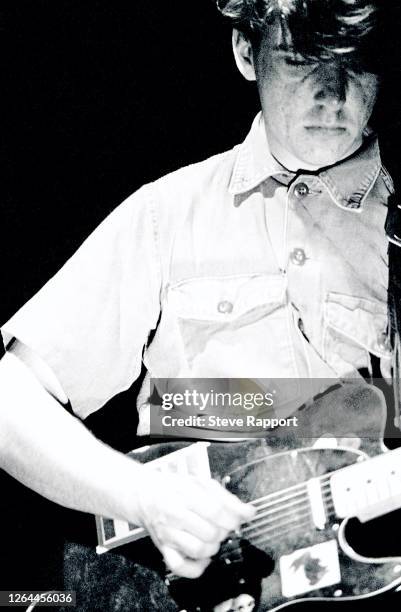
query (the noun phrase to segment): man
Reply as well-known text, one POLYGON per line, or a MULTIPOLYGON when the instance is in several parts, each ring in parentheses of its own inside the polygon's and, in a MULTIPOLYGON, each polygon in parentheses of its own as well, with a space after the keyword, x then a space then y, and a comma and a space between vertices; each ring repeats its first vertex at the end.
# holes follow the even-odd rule
MULTIPOLYGON (((311 389, 292 398, 291 411, 325 389, 320 380, 358 376, 358 371, 370 368, 369 353, 379 358, 384 376, 389 373, 391 357, 386 338, 387 318, 387 243, 383 230, 392 182, 381 165, 376 138, 367 126, 379 92, 377 72, 370 53, 377 28, 377 3, 366 0, 311 1, 273 0, 262 2, 232 1, 220 2, 221 11, 234 21, 233 46, 238 68, 247 80, 256 80, 262 109, 244 143, 233 150, 168 176, 134 194, 106 220, 53 280, 5 325, 3 332, 8 351, 1 368, 2 396, 0 414, 1 464, 8 472, 38 492, 65 506, 145 525, 173 572, 190 578, 200 575, 228 533, 252 516, 252 510, 217 485, 172 475, 162 478, 100 443, 61 406, 69 402, 76 416, 85 418, 138 377, 142 359, 153 378, 239 377, 244 378, 311 378, 311 389)), ((149 434, 149 388, 146 381, 139 399, 139 434, 149 434)))

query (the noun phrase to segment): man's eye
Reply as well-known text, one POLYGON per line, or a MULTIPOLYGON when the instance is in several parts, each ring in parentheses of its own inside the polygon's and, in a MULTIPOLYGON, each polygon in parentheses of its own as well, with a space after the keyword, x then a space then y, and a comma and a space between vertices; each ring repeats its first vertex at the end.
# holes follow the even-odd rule
POLYGON ((287 65, 294 66, 306 66, 312 64, 309 60, 304 57, 300 55, 287 55, 289 56, 285 56, 285 61, 287 65))

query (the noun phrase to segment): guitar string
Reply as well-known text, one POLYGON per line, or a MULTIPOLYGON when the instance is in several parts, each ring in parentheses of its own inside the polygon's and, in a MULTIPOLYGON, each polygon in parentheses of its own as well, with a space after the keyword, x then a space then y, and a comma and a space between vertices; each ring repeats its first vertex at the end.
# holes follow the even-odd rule
MULTIPOLYGON (((280 516, 280 520, 271 521, 266 521, 258 525, 248 529, 241 530, 241 534, 245 537, 251 537, 258 534, 274 530, 284 525, 288 525, 295 520, 300 516, 304 516, 308 515, 313 520, 313 515, 306 506, 303 508, 303 512, 290 512, 280 516)), ((324 514, 328 515, 328 511, 324 514)))
MULTIPOLYGON (((305 481, 296 484, 276 492, 271 493, 251 501, 250 503, 255 504, 266 501, 267 499, 272 498, 276 496, 279 496, 292 490, 304 487, 306 483, 305 481)), ((329 480, 334 473, 329 473, 315 478, 315 480, 321 481, 325 480, 329 480)))
MULTIPOLYGON (((260 534, 267 533, 280 527, 286 525, 292 524, 294 522, 294 518, 290 520, 287 520, 282 523, 280 522, 268 520, 256 526, 246 529, 241 529, 241 535, 248 538, 254 536, 259 533, 260 534)), ((286 516, 287 518, 292 515, 296 515, 296 517, 300 517, 309 516, 312 521, 314 516, 310 510, 310 506, 308 507, 305 505, 303 509, 307 509, 307 513, 293 512, 289 512, 282 515, 280 517, 286 516)), ((335 516, 335 512, 333 513, 331 509, 327 508, 328 512, 326 512, 326 521, 330 516, 335 516)), ((334 511, 334 505, 333 508, 334 511)))
MULTIPOLYGON (((305 531, 305 528, 310 527, 310 520, 308 519, 306 520, 299 520, 296 524, 292 524, 288 527, 279 532, 272 534, 262 534, 253 538, 246 539, 248 544, 252 545, 261 546, 266 542, 270 543, 277 539, 280 539, 290 533, 301 529, 305 531)), ((246 544, 242 543, 242 547, 246 544)))
MULTIPOLYGON (((275 531, 271 534, 261 534, 252 538, 248 538, 245 542, 238 543, 234 548, 229 551, 225 551, 220 554, 220 559, 228 559, 233 553, 240 552, 243 548, 253 544, 261 545, 267 540, 270 542, 278 538, 281 538, 289 533, 311 525, 311 517, 309 516, 307 520, 304 519, 289 523, 289 526, 280 531, 275 531)), ((336 513, 327 513, 327 519, 334 517, 336 513)), ((316 527, 312 525, 314 529, 316 527)))
MULTIPOLYGON (((275 529, 277 526, 277 520, 273 519, 260 520, 263 517, 259 517, 258 521, 258 518, 253 519, 254 524, 247 523, 248 527, 243 528, 240 533, 246 536, 250 536, 254 533, 259 531, 263 534, 263 529, 270 530, 271 528, 275 529), (270 529, 267 528, 271 525, 270 529)), ((322 499, 325 509, 326 519, 336 515, 334 503, 330 492, 322 495, 322 499)), ((299 515, 299 511, 308 508, 308 513, 312 519, 313 517, 310 506, 310 500, 306 501, 305 497, 305 503, 300 507, 288 512, 280 513, 280 519, 284 516, 299 515)), ((279 511, 277 510, 275 514, 279 511)))
MULTIPOLYGON (((291 487, 289 487, 278 492, 270 494, 249 502, 249 504, 255 506, 256 509, 269 507, 270 505, 274 505, 291 498, 303 494, 307 491, 307 481, 291 487), (286 495, 287 491, 290 491, 296 488, 299 489, 304 489, 299 491, 295 492, 291 495, 286 495), (271 501, 271 503, 261 503, 276 497, 277 499, 271 501)), ((330 484, 329 479, 331 478, 331 474, 330 474, 315 478, 315 480, 320 481, 320 486, 326 486, 330 484), (326 483, 322 482, 326 479, 326 483)))
MULTIPOLYGON (((315 525, 311 522, 311 517, 308 517, 308 520, 303 520, 293 521, 287 525, 290 525, 284 529, 280 531, 275 531, 271 534, 260 534, 251 538, 246 539, 251 543, 256 543, 261 544, 267 540, 271 541, 277 538, 280 538, 290 532, 299 529, 308 525, 314 527, 315 529, 315 525)), ((331 512, 327 514, 327 519, 333 518, 336 514, 331 512)))
POLYGON ((276 532, 270 533, 262 533, 246 539, 252 543, 261 543, 265 541, 270 541, 283 536, 292 531, 300 528, 300 526, 305 527, 306 525, 311 526, 310 516, 301 517, 298 521, 293 522, 284 529, 276 532))
MULTIPOLYGON (((279 511, 281 507, 285 508, 291 505, 295 505, 300 503, 307 497, 309 498, 307 487, 305 487, 305 490, 300 492, 295 495, 286 497, 286 498, 279 499, 274 502, 260 506, 256 507, 257 513, 255 517, 248 522, 256 521, 258 517, 270 514, 279 511), (282 504, 282 502, 292 499, 296 498, 301 496, 301 499, 297 501, 293 501, 288 504, 282 504), (263 511, 267 508, 272 508, 275 506, 279 506, 276 510, 263 511)), ((330 491, 326 491, 328 485, 323 485, 321 489, 322 494, 330 491)))
MULTIPOLYGON (((266 541, 271 541, 276 539, 281 538, 285 535, 290 532, 301 528, 302 527, 306 527, 307 525, 311 526, 311 521, 310 520, 306 521, 301 521, 297 524, 291 523, 292 527, 290 526, 285 529, 281 531, 270 534, 262 534, 253 538, 249 538, 248 541, 251 543, 256 543, 259 545, 266 541)), ((313 528, 315 527, 313 523, 313 528)))
MULTIPOLYGON (((252 524, 242 529, 242 533, 247 533, 255 529, 257 529, 266 524, 276 524, 277 518, 273 516, 269 515, 269 517, 264 520, 265 516, 263 513, 258 519, 254 519, 252 524)), ((306 500, 304 499, 301 506, 296 508, 289 509, 287 512, 281 511, 281 509, 277 509, 274 513, 275 514, 279 513, 279 517, 297 514, 306 508, 310 509, 310 504, 306 503, 305 504, 306 500)))
MULTIPOLYGON (((283 522, 279 521, 274 522, 270 521, 265 525, 269 525, 269 527, 265 526, 262 528, 254 527, 250 529, 246 530, 241 530, 241 535, 245 536, 248 539, 253 536, 257 536, 259 534, 263 534, 280 527, 292 524, 294 521, 294 519, 289 520, 285 519, 283 522)), ((296 517, 303 518, 307 516, 312 518, 312 514, 308 508, 307 511, 302 513, 299 512, 295 513, 288 513, 286 517, 296 514, 296 517)))
POLYGON ((304 503, 303 505, 296 509, 285 512, 280 513, 279 517, 271 517, 263 521, 258 521, 257 523, 242 529, 242 534, 247 535, 253 533, 256 531, 260 531, 261 528, 267 528, 271 526, 275 527, 279 524, 278 522, 282 517, 288 517, 286 518, 297 516, 302 511, 307 510, 311 517, 313 516, 309 503, 304 503))
MULTIPOLYGON (((265 505, 256 506, 257 512, 256 516, 245 524, 249 525, 254 522, 259 520, 263 516, 281 511, 290 505, 295 505, 295 501, 290 504, 283 504, 283 502, 293 498, 302 497, 297 503, 298 504, 304 501, 309 500, 309 495, 307 487, 303 482, 304 489, 291 496, 283 496, 270 503, 264 504, 265 505), (274 508, 276 505, 276 509, 267 511, 266 508, 274 508)), ((322 494, 325 494, 325 488, 331 484, 329 483, 326 485, 321 486, 321 490, 322 494)), ((329 493, 331 496, 331 492, 329 488, 329 493)), ((251 506, 254 503, 250 502, 251 506)))
MULTIPOLYGON (((305 495, 305 491, 306 487, 304 489, 300 490, 297 492, 286 496, 284 495, 281 497, 269 503, 268 503, 261 504, 257 506, 253 506, 258 510, 267 508, 298 497, 303 496, 305 495)), ((254 505, 252 501, 250 505, 254 505)))
MULTIPOLYGON (((256 515, 245 524, 250 525, 265 516, 279 512, 289 507, 299 505, 306 502, 311 500, 310 499, 309 493, 306 488, 301 495, 297 496, 297 498, 290 501, 288 499, 284 500, 277 500, 276 502, 268 504, 262 507, 257 508, 256 515), (285 501, 288 503, 283 503, 285 501)), ((331 496, 331 490, 321 491, 321 494, 326 496, 327 495, 331 496)))
POLYGON ((265 511, 258 511, 254 518, 249 521, 249 523, 253 522, 257 522, 262 518, 276 514, 288 508, 293 508, 301 504, 305 504, 305 500, 306 498, 304 493, 301 498, 295 501, 289 503, 283 504, 279 504, 277 508, 272 509, 265 511))
MULTIPOLYGON (((247 522, 245 527, 241 530, 241 534, 247 535, 256 530, 260 530, 261 527, 271 525, 277 525, 277 520, 272 515, 280 512, 280 519, 284 516, 299 515, 299 512, 307 508, 311 517, 313 516, 310 504, 310 500, 308 496, 304 496, 304 498, 297 503, 298 507, 302 503, 301 507, 294 508, 292 503, 291 505, 293 509, 283 513, 283 509, 291 507, 289 504, 268 512, 269 513, 259 513, 252 521, 247 522), (262 520, 266 515, 269 514, 269 518, 262 520)), ((326 494, 322 494, 322 500, 327 506, 332 504, 331 491, 326 494)))

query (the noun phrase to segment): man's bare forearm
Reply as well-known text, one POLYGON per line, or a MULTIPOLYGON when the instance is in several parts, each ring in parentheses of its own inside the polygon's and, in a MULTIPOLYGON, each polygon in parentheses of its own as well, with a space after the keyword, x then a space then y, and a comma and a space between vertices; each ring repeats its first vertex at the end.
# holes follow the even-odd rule
POLYGON ((80 510, 133 521, 139 520, 135 503, 136 480, 140 479, 141 466, 97 440, 83 425, 79 420, 71 416, 39 383, 32 372, 14 355, 8 353, 0 362, 0 465, 13 476, 42 495, 62 505, 80 510))

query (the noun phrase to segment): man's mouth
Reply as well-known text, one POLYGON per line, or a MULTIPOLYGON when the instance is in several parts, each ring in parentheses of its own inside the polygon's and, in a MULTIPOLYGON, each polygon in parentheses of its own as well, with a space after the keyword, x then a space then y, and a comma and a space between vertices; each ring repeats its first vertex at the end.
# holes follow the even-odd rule
POLYGON ((323 136, 342 136, 347 132, 347 128, 343 126, 335 125, 313 125, 309 126, 305 126, 306 131, 312 135, 323 136))

